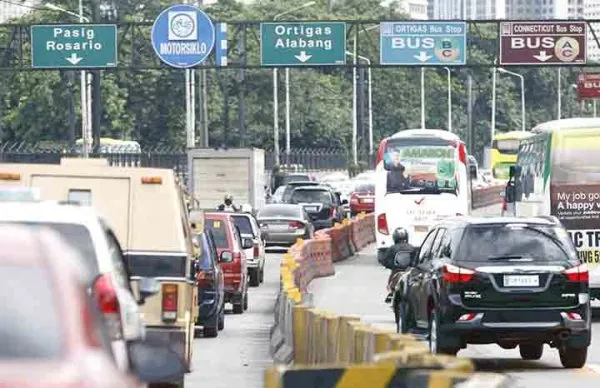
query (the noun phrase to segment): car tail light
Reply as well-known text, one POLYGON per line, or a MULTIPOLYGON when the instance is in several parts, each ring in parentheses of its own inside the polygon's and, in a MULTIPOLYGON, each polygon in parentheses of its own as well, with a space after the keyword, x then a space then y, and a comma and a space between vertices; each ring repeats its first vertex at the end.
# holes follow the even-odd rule
POLYGON ((563 272, 566 275, 569 282, 584 283, 589 282, 589 273, 587 265, 583 264, 578 266, 568 269, 563 272))
POLYGON ((465 322, 471 321, 477 317, 477 314, 475 313, 468 313, 470 314, 465 314, 459 317, 458 321, 465 322))
POLYGON ((116 291, 112 280, 108 274, 103 274, 94 282, 94 293, 96 297, 97 304, 103 316, 108 328, 111 339, 121 339, 122 333, 120 307, 116 291))
POLYGON ((197 277, 199 285, 209 285, 213 284, 215 279, 215 275, 214 272, 210 271, 200 271, 197 277))
POLYGON ((332 206, 329 210, 329 216, 327 217, 331 218, 334 217, 335 213, 335 208, 333 207, 332 206))
POLYGON ((241 273, 242 263, 241 264, 242 254, 239 252, 234 252, 233 255, 233 260, 230 264, 230 266, 231 272, 236 273, 241 273))
POLYGON ((356 193, 353 193, 351 197, 351 198, 350 202, 354 204, 355 204, 359 203, 359 199, 356 193))
POLYGON ((289 223, 289 227, 293 229, 300 229, 304 227, 304 224, 302 222, 296 221, 294 221, 289 223))
POLYGON ((175 321, 177 318, 178 296, 178 286, 175 284, 162 284, 162 317, 163 321, 175 321))
POLYGON ((445 281, 449 283, 466 283, 472 280, 476 271, 455 266, 450 264, 445 264, 443 270, 443 276, 445 281))
POLYGON ((386 235, 390 234, 389 233, 387 222, 386 214, 384 213, 383 213, 377 216, 377 229, 379 233, 386 235))
POLYGON ((573 312, 569 312, 568 311, 567 316, 570 320, 582 320, 582 318, 580 314, 573 312))
POLYGON ((507 199, 505 198, 502 199, 501 211, 506 212, 507 210, 507 199))

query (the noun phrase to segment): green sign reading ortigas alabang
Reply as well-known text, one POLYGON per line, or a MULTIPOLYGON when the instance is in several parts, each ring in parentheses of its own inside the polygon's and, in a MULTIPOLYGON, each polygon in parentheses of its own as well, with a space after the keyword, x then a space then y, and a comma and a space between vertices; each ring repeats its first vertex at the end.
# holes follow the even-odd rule
POLYGON ((261 24, 261 65, 266 66, 291 66, 314 65, 331 65, 344 64, 346 56, 346 24, 342 22, 273 22, 261 24))
POLYGON ((33 68, 104 68, 117 66, 117 25, 85 24, 77 24, 75 25, 35 25, 31 27, 31 59, 33 68))

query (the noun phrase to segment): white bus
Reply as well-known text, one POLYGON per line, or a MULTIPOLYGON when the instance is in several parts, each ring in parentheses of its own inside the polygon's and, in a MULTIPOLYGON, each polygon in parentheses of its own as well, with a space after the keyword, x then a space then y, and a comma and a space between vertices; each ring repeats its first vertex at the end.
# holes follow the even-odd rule
POLYGON ((556 216, 567 230, 578 252, 579 257, 589 268, 589 281, 592 297, 600 298, 600 118, 575 118, 545 122, 532 129, 534 136, 521 141, 517 158, 516 201, 509 204, 508 216, 556 216))
POLYGON ((467 151, 465 145, 458 136, 447 131, 430 129, 418 130, 413 129, 399 132, 381 141, 377 157, 375 181, 376 242, 378 250, 378 260, 381 262, 389 247, 393 245, 392 234, 397 227, 404 227, 409 232, 409 241, 412 245, 419 246, 432 224, 445 217, 470 214, 471 205, 471 189, 467 166, 467 151))

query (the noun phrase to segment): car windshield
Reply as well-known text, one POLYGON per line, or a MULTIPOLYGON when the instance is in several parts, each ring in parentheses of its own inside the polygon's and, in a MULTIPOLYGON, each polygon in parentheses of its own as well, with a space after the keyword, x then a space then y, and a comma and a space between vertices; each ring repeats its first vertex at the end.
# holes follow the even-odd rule
POLYGON ((67 244, 77 252, 80 259, 85 264, 86 280, 91 284, 99 273, 97 258, 93 242, 90 234, 87 228, 82 225, 65 223, 44 223, 10 222, 13 224, 23 225, 28 227, 45 228, 51 229, 62 237, 67 244))
POLYGON ((471 226, 466 229, 459 248, 460 252, 458 256, 464 261, 473 261, 478 262, 495 260, 517 260, 541 262, 564 261, 577 256, 576 252, 567 233, 564 229, 552 226, 517 224, 501 224, 497 225, 481 225, 471 226))
POLYGON ((387 194, 397 193, 406 194, 431 194, 450 193, 457 194, 457 187, 458 183, 457 176, 458 172, 455 160, 456 148, 447 140, 436 138, 430 138, 422 139, 415 138, 411 139, 391 139, 387 144, 384 156, 384 166, 387 171, 387 194))
POLYGON ((60 309, 57 299, 57 295, 48 272, 41 267, 12 265, 0 265, 0 272, 0 335, 0 360, 53 360, 61 358, 61 345, 64 340, 59 314, 60 309))
POLYGON ((331 196, 329 192, 324 190, 300 190, 302 189, 294 191, 291 197, 291 202, 295 204, 306 203, 317 203, 328 204, 332 202, 331 196))
POLYGON ((206 225, 212 232, 216 247, 220 249, 228 249, 229 245, 227 235, 227 227, 224 221, 217 219, 206 219, 206 225))
POLYGON ((246 216, 231 216, 234 220, 235 225, 237 226, 239 230, 241 235, 249 235, 255 237, 254 234, 250 219, 246 216))
POLYGON ((302 210, 301 207, 293 205, 268 205, 261 209, 256 217, 260 219, 271 218, 279 218, 277 217, 286 218, 300 218, 302 214, 302 210))

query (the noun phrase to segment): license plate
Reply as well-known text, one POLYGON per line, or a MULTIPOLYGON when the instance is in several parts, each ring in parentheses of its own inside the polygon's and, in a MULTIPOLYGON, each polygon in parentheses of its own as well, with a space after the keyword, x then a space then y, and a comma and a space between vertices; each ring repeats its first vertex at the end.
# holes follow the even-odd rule
POLYGON ((374 199, 370 198, 366 198, 362 199, 362 202, 365 203, 373 203, 374 201, 374 199))
POLYGON ((539 275, 504 275, 504 287, 539 287, 539 275))
POLYGON ((416 226, 415 227, 415 232, 424 233, 428 231, 428 226, 418 225, 416 226))
POLYGON ((284 224, 275 224, 273 225, 269 225, 269 229, 272 230, 279 231, 286 230, 288 229, 288 225, 284 224))

